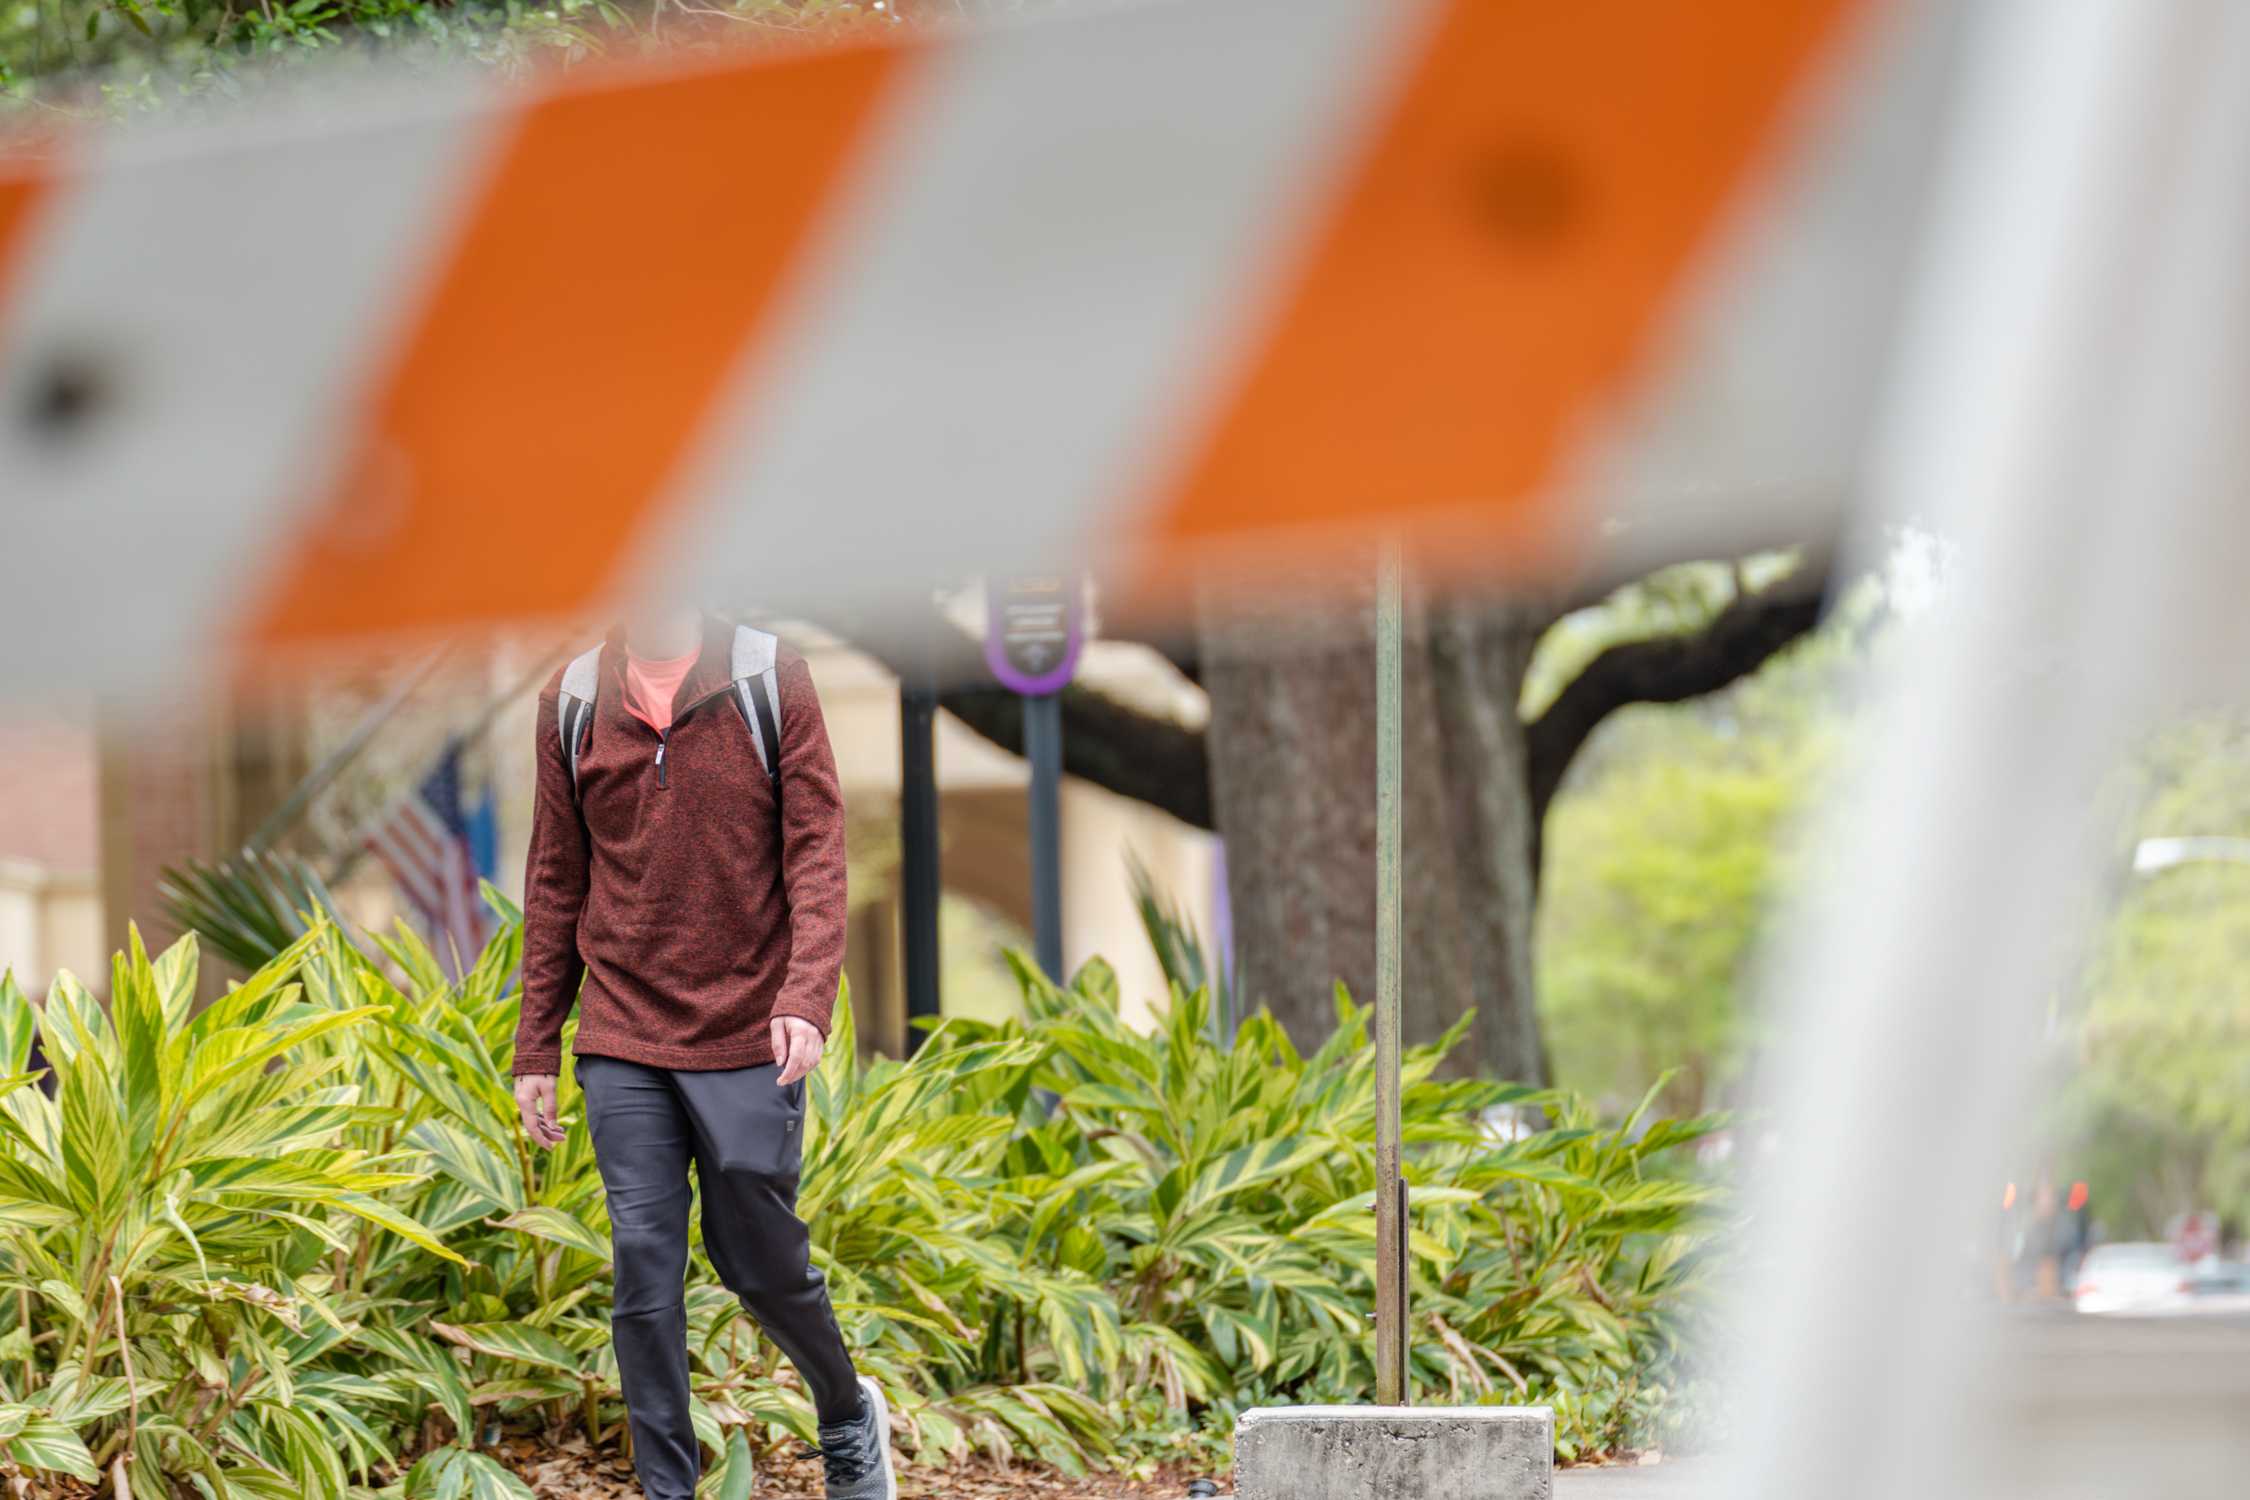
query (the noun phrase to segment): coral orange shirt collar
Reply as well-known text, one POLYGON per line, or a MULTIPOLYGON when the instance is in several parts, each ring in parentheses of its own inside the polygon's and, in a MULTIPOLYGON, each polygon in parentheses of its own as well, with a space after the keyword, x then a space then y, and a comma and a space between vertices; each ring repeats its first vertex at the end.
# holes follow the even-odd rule
POLYGON ((667 732, 672 721, 679 689, 699 658, 700 652, 692 650, 678 657, 662 659, 644 658, 627 650, 625 676, 627 688, 625 707, 661 735, 667 732))

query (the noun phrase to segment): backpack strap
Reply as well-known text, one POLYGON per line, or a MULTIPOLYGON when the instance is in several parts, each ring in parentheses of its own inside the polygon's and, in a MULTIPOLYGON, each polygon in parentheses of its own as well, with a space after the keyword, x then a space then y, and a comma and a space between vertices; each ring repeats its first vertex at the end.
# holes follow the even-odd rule
MULTIPOLYGON (((736 629, 730 660, 731 696, 743 718, 762 768, 778 787, 780 731, 777 659, 779 642, 776 636, 743 624, 736 629)), ((573 659, 564 670, 557 701, 558 735, 575 791, 578 784, 580 755, 592 722, 601 669, 602 646, 597 645, 573 659)))
POLYGON ((732 647, 730 673, 734 699, 748 729, 763 768, 778 788, 780 730, 777 664, 778 638, 748 625, 737 625, 732 647))
POLYGON ((570 772, 573 788, 577 788, 580 753, 592 721, 594 702, 598 688, 602 646, 598 644, 572 660, 565 669, 559 686, 557 708, 558 730, 562 750, 570 772))

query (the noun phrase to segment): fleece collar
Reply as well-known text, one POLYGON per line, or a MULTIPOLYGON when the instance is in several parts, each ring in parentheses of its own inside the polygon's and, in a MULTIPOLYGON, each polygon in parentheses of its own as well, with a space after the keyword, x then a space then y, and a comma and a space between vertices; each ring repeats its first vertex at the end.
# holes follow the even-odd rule
MULTIPOLYGON (((734 626, 724 619, 707 614, 702 617, 702 640, 695 662, 681 684, 672 706, 675 716, 683 708, 727 687, 731 681, 734 626)), ((609 700, 631 711, 625 673, 628 652, 623 624, 613 625, 606 635, 602 657, 603 686, 610 691, 609 700)))

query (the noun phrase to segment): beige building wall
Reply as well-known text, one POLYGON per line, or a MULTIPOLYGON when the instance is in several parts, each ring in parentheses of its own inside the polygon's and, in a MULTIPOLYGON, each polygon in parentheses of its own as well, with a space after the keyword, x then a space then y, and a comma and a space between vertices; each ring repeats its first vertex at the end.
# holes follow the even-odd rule
POLYGON ((106 992, 109 969, 96 855, 96 756, 94 735, 82 717, 26 715, 0 726, 0 969, 11 970, 27 995, 43 996, 57 971, 68 968, 98 992, 106 992))
POLYGON ((1137 858, 1159 889, 1187 914, 1207 943, 1214 941, 1217 841, 1213 835, 1086 782, 1067 781, 1063 801, 1064 961, 1073 970, 1095 955, 1106 959, 1117 970, 1126 1016, 1147 1025, 1150 1009, 1167 997, 1167 982, 1141 923, 1130 876, 1129 858, 1137 858))
POLYGON ((57 972, 67 969, 98 990, 106 988, 108 966, 102 932, 103 911, 98 881, 90 870, 58 874, 28 860, 0 858, 0 969, 12 972, 26 995, 43 996, 57 972))

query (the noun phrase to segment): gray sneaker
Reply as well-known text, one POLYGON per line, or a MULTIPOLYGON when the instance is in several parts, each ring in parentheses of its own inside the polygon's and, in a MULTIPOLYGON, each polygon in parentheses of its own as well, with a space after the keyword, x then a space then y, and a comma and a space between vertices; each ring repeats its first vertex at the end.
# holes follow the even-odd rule
POLYGON ((863 1411, 857 1418, 819 1428, 820 1447, 824 1463, 826 1500, 896 1500, 897 1489, 890 1451, 890 1415, 885 1397, 874 1379, 863 1375, 858 1382, 863 1395, 863 1411))

